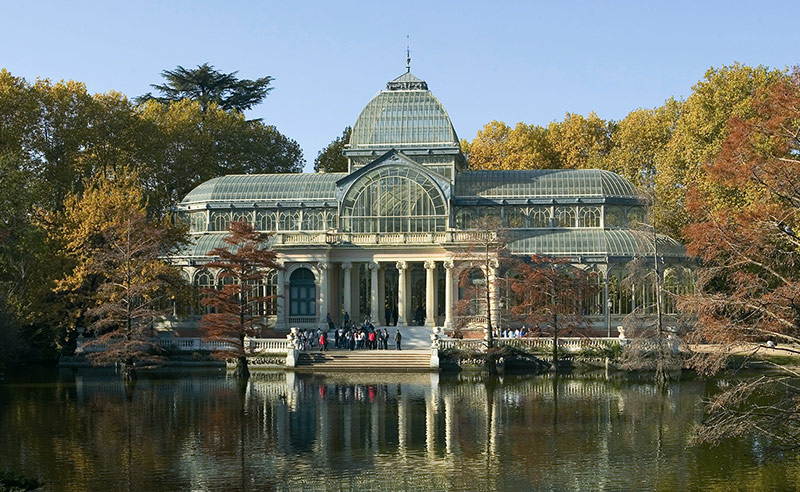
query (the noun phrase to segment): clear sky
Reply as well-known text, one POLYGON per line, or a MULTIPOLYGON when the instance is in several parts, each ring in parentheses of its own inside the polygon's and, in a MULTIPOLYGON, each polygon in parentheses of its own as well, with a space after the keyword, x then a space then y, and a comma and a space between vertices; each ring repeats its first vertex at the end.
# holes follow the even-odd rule
POLYGON ((686 97, 707 69, 737 62, 781 68, 800 64, 800 1, 596 1, 526 2, 480 1, 304 2, 299 0, 275 2, 219 1, 44 2, 32 0, 4 2, 0 27, 0 66, 31 81, 39 77, 53 80, 72 79, 85 82, 90 92, 120 91, 132 97, 150 91, 149 84, 161 82, 160 71, 181 65, 188 68, 207 62, 224 72, 238 70, 241 77, 274 76, 274 88, 265 102, 247 113, 250 118, 260 117, 302 145, 309 170, 318 152, 354 121, 369 99, 389 81, 405 71, 406 35, 411 39, 412 73, 423 79, 448 110, 460 138, 472 139, 484 124, 495 119, 512 124, 521 121, 545 125, 569 112, 586 114, 592 110, 605 119, 620 119, 635 108, 659 106, 669 97, 686 97))

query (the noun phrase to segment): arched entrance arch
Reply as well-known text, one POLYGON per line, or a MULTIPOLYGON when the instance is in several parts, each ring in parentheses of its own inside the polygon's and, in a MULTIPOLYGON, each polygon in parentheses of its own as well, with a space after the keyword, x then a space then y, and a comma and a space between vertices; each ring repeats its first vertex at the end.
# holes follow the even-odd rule
POLYGON ((290 276, 290 303, 289 316, 316 316, 316 286, 314 273, 309 269, 305 267, 294 269, 290 276))

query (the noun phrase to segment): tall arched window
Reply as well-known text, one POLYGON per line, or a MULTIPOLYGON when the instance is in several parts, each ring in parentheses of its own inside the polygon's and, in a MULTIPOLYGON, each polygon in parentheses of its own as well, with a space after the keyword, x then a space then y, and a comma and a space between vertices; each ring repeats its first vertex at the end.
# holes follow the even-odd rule
POLYGON ((393 232, 426 232, 445 231, 447 224, 447 210, 444 197, 432 179, 418 170, 405 166, 381 167, 360 178, 349 190, 343 201, 343 223, 345 231, 358 233, 393 232))
POLYGON ((323 230, 323 212, 320 210, 310 209, 303 211, 302 228, 303 231, 319 231, 323 230))
POLYGON ((456 227, 460 229, 470 229, 474 227, 475 221, 475 213, 473 209, 465 208, 460 208, 457 212, 455 217, 456 227))
POLYGON ((600 227, 600 208, 595 206, 585 206, 579 209, 579 220, 578 227, 600 227))
POLYGON ((316 316, 316 286, 313 273, 308 268, 299 268, 292 273, 290 277, 290 316, 316 316))
POLYGON ((518 207, 505 207, 504 212, 504 219, 507 227, 512 228, 526 228, 526 218, 522 210, 518 207))
POLYGON ((629 226, 634 226, 648 223, 647 222, 647 216, 645 210, 641 207, 632 207, 628 209, 627 216, 627 222, 629 226))
POLYGON ((276 231, 276 220, 275 213, 270 211, 258 211, 256 215, 256 229, 260 231, 276 231))
POLYGON ((605 219, 604 224, 606 228, 616 228, 624 226, 624 213, 621 207, 614 206, 605 206, 605 219))
POLYGON ((557 227, 575 227, 576 223, 576 214, 575 207, 556 207, 555 212, 555 216, 557 223, 557 227))
POLYGON ((190 232, 206 232, 206 218, 207 216, 205 210, 200 212, 194 212, 190 214, 190 232))
POLYGON ((550 228, 550 220, 551 218, 549 209, 544 207, 533 207, 528 210, 529 222, 529 227, 534 228, 550 228))
POLYGON ((213 231, 226 231, 228 226, 230 216, 228 212, 212 212, 211 217, 211 222, 213 225, 213 231))
POLYGON ((207 314, 213 312, 213 309, 207 306, 203 306, 201 300, 205 297, 204 290, 214 286, 214 278, 210 271, 204 268, 195 274, 194 280, 196 307, 197 308, 195 312, 205 313, 207 314))
POLYGON ((251 213, 246 211, 236 211, 231 214, 231 222, 243 222, 252 225, 251 213))
POLYGON ((298 210, 280 211, 280 222, 279 226, 281 231, 295 231, 299 230, 300 224, 300 211, 298 210))

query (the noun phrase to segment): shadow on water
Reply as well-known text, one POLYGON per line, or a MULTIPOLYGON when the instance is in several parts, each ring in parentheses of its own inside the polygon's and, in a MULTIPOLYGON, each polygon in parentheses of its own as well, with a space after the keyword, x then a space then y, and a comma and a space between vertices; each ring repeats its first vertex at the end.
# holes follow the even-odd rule
POLYGON ((113 371, 86 370, 48 371, 11 375, 0 386, 0 471, 10 470, 43 480, 51 491, 106 490, 364 490, 637 490, 738 489, 744 482, 756 490, 789 490, 800 477, 797 458, 763 463, 764 443, 751 439, 736 440, 716 449, 686 447, 691 427, 702 418, 701 399, 717 388, 714 380, 686 379, 660 391, 645 378, 637 379, 620 374, 548 375, 543 376, 466 374, 312 374, 285 372, 256 373, 244 384, 218 370, 165 370, 142 375, 134 388, 126 387, 113 371))

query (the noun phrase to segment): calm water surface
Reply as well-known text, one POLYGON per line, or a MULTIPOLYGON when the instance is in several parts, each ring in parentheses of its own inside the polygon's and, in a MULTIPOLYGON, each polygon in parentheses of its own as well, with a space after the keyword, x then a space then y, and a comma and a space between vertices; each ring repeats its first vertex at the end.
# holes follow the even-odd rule
POLYGON ((127 391, 114 374, 91 369, 77 372, 56 370, 12 375, 0 384, 0 471, 10 470, 43 480, 47 491, 129 491, 416 490, 614 490, 777 490, 795 490, 800 482, 800 460, 792 455, 765 460, 765 443, 752 439, 733 441, 719 448, 687 447, 689 432, 702 416, 700 401, 716 388, 716 381, 692 380, 675 383, 663 394, 648 383, 619 376, 485 378, 480 376, 388 375, 323 376, 277 372, 255 375, 244 388, 220 371, 166 372, 141 379, 133 391, 127 391))

